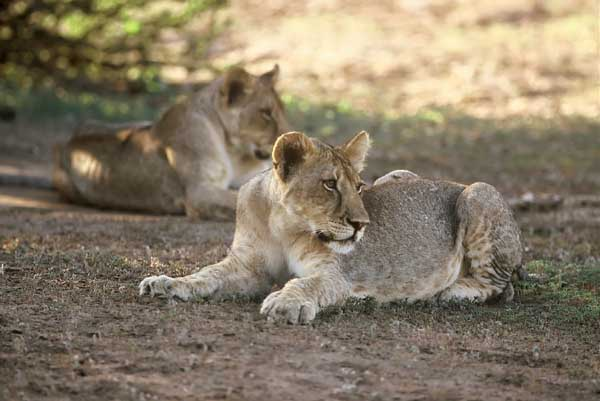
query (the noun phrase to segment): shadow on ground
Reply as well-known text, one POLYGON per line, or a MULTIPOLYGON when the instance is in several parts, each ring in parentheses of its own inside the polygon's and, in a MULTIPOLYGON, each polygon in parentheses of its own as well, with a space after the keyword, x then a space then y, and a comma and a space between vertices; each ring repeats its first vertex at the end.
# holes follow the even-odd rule
MULTIPOLYGON (((484 181, 496 186, 506 196, 516 196, 527 192, 557 194, 594 194, 600 192, 600 121, 585 117, 557 117, 553 119, 535 117, 479 118, 451 108, 426 108, 413 115, 369 114, 350 109, 343 105, 312 104, 297 98, 286 96, 286 105, 293 128, 333 143, 340 143, 362 129, 371 132, 374 143, 365 177, 372 179, 394 169, 408 169, 426 177, 466 182, 484 181)), ((7 171, 36 175, 42 171, 48 174, 51 160, 51 148, 53 143, 67 140, 73 127, 86 118, 115 121, 155 119, 163 108, 174 101, 174 97, 166 94, 150 98, 101 98, 96 96, 74 95, 57 96, 49 93, 38 95, 20 94, 16 103, 22 105, 16 122, 0 124, 0 173, 7 171), (86 99, 82 106, 82 96, 86 99)))

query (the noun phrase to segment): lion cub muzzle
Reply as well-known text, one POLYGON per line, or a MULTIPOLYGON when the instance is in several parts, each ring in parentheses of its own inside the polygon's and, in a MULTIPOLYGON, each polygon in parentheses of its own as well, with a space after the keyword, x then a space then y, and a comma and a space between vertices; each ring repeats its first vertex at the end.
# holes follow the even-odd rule
POLYGON ((330 222, 328 230, 317 230, 315 234, 319 240, 336 253, 348 253, 354 249, 355 244, 361 240, 364 234, 365 229, 369 222, 368 218, 357 220, 350 220, 347 217, 345 223, 330 222))

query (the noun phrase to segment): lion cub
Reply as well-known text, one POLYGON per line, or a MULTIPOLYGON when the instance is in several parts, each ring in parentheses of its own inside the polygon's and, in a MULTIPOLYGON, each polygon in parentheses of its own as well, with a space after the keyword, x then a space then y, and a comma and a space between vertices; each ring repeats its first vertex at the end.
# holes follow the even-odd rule
POLYGON ((137 210, 158 213, 181 213, 202 218, 234 219, 236 194, 229 189, 238 187, 257 173, 269 167, 271 148, 277 136, 288 130, 283 105, 274 87, 280 70, 276 67, 262 76, 253 76, 241 68, 233 68, 222 77, 182 102, 173 106, 155 123, 136 123, 121 125, 88 125, 79 130, 67 144, 56 148, 53 184, 68 200, 102 207, 137 210))
POLYGON ((322 308, 342 301, 351 296, 371 296, 380 301, 401 300, 464 299, 482 302, 511 290, 511 274, 521 263, 520 232, 506 203, 492 186, 480 182, 467 186, 450 182, 425 180, 407 171, 395 171, 378 180, 372 188, 363 191, 364 185, 359 176, 370 145, 368 133, 362 131, 342 147, 333 147, 298 132, 283 134, 275 143, 272 155, 273 168, 259 175, 243 186, 240 192, 235 235, 230 253, 224 260, 185 277, 151 276, 140 282, 140 293, 187 300, 194 297, 209 297, 233 294, 265 294, 274 283, 284 284, 282 289, 272 293, 263 301, 261 312, 271 318, 296 323, 310 322, 322 308))

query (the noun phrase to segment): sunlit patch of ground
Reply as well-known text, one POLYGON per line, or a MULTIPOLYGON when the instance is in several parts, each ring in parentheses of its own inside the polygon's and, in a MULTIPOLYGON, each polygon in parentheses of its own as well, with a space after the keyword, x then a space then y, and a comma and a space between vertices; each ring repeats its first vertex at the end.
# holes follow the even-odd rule
POLYGON ((320 0, 303 2, 245 0, 234 2, 229 11, 233 24, 213 47, 213 60, 220 66, 241 62, 257 69, 266 68, 276 61, 281 64, 284 78, 281 83, 285 90, 310 101, 347 104, 357 109, 398 114, 413 113, 428 106, 452 106, 475 116, 533 115, 551 117, 559 114, 597 116, 600 110, 598 87, 598 30, 597 5, 594 0, 572 1, 550 1, 528 0, 493 1, 420 0, 367 2, 363 1, 320 0))

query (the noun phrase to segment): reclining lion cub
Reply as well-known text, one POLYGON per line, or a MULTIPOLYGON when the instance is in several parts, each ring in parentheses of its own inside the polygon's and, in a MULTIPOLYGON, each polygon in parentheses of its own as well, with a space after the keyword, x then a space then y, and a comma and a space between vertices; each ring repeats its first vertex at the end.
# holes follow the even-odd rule
POLYGON ((506 292, 512 296, 511 274, 521 263, 520 233, 509 209, 499 193, 490 184, 478 183, 466 186, 450 182, 425 180, 409 172, 397 171, 379 179, 372 188, 362 191, 364 185, 359 177, 369 146, 369 135, 362 131, 342 147, 333 147, 299 133, 284 134, 275 143, 272 156, 273 169, 260 174, 242 187, 238 202, 236 230, 230 254, 224 260, 185 277, 151 276, 140 282, 140 293, 182 299, 240 294, 253 295, 267 292, 274 283, 286 283, 281 290, 273 292, 262 302, 261 314, 295 323, 309 323, 322 308, 354 296, 371 296, 380 301, 401 300, 465 299, 482 302, 506 292))
POLYGON ((87 125, 65 145, 56 148, 53 184, 65 197, 74 202, 119 209, 131 209, 157 213, 182 213, 203 218, 234 219, 236 195, 230 188, 237 187, 259 172, 269 167, 271 148, 277 136, 289 130, 282 104, 274 87, 279 72, 276 65, 273 70, 260 76, 251 75, 241 68, 231 69, 222 77, 182 102, 171 107, 155 124, 145 123, 118 125, 87 125))

